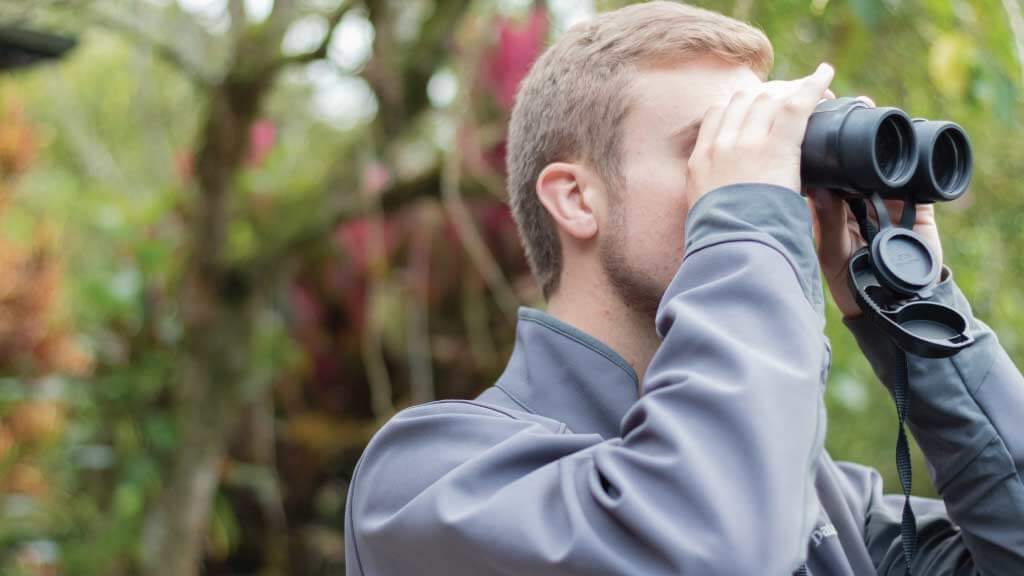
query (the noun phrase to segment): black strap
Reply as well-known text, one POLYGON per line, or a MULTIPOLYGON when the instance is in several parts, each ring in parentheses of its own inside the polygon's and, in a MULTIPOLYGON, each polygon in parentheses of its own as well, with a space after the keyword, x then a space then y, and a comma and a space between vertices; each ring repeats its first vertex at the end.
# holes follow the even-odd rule
POLYGON ((917 537, 916 520, 911 506, 910 499, 912 484, 912 466, 905 426, 908 407, 909 393, 909 383, 907 357, 903 351, 898 351, 895 363, 895 371, 894 394, 899 422, 899 428, 896 449, 896 458, 899 479, 905 499, 901 527, 901 538, 904 555, 907 566, 907 575, 911 574, 912 562, 917 550, 917 537))
MULTIPOLYGON (((896 447, 896 457, 898 476, 905 499, 901 525, 901 539, 908 575, 911 574, 912 562, 917 550, 917 537, 916 520, 910 501, 912 485, 912 465, 905 425, 908 407, 909 386, 908 359, 904 350, 912 342, 903 342, 901 346, 897 346, 897 353, 895 359, 895 372, 894 395, 897 410, 899 425, 896 447)), ((851 198, 846 201, 857 220, 862 237, 870 245, 879 229, 869 220, 865 202, 859 198, 851 198)), ((862 310, 878 317, 875 322, 884 327, 886 323, 879 310, 874 309, 873 302, 864 302, 861 306, 862 310)), ((899 340, 902 333, 887 331, 894 341, 899 340)))
POLYGON ((858 222, 860 233, 865 242, 870 246, 872 241, 878 230, 874 223, 869 219, 865 202, 860 198, 848 198, 847 203, 856 218, 858 222))

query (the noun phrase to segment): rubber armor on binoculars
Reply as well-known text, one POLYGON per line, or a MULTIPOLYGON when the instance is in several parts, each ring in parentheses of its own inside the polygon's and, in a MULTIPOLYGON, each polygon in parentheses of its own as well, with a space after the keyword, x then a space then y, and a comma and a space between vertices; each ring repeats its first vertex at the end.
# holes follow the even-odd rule
POLYGON ((929 300, 941 273, 941 263, 921 236, 913 231, 917 204, 952 201, 965 194, 974 169, 968 135, 955 122, 912 119, 903 111, 893 107, 873 108, 858 99, 841 98, 822 102, 810 117, 802 146, 801 173, 803 186, 828 189, 844 198, 859 222, 860 232, 869 245, 855 253, 849 264, 850 286, 862 311, 885 331, 904 351, 926 357, 949 357, 974 342, 967 333, 967 321, 956 309, 929 300), (902 199, 905 208, 898 224, 892 224, 882 199, 902 199), (872 206, 878 225, 868 218, 866 203, 872 206))

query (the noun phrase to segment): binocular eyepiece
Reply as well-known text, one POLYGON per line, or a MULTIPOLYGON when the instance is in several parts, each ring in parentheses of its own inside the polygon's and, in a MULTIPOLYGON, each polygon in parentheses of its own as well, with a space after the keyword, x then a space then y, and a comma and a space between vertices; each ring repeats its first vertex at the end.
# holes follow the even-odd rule
POLYGON ((881 197, 905 199, 911 191, 916 204, 955 200, 966 192, 973 170, 971 147, 967 134, 954 122, 913 119, 897 107, 872 108, 863 102, 852 98, 840 98, 820 103, 810 117, 802 146, 801 175, 804 186, 838 190, 856 196, 864 196, 876 191, 881 197))

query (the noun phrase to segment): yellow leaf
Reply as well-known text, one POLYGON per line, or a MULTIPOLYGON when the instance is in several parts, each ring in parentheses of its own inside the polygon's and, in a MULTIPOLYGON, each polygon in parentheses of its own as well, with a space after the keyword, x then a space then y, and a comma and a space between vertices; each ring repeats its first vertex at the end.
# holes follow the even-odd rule
POLYGON ((948 98, 962 98, 967 88, 970 77, 971 68, 974 61, 974 49, 970 38, 962 34, 949 32, 941 34, 934 43, 929 52, 928 69, 932 82, 941 94, 948 98))

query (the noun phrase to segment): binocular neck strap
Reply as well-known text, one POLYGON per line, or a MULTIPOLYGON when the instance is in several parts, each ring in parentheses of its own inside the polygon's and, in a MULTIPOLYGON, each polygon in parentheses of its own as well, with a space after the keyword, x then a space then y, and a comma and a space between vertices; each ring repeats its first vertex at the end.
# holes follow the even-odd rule
MULTIPOLYGON (((872 222, 868 216, 866 204, 862 197, 848 197, 846 201, 857 220, 862 237, 869 245, 878 231, 893 226, 888 211, 880 195, 873 193, 869 197, 879 225, 872 222)), ((903 206, 898 226, 912 231, 916 220, 916 204, 913 193, 908 191, 903 201, 903 206)))
POLYGON ((896 447, 896 460, 899 480, 905 499, 900 528, 902 546, 908 575, 912 574, 912 563, 917 551, 917 539, 916 518, 910 502, 912 483, 912 466, 907 436, 905 428, 909 397, 909 372, 907 353, 899 350, 894 359, 896 380, 894 384, 893 393, 897 410, 899 426, 896 447))
POLYGON ((870 245, 875 236, 878 232, 878 227, 872 222, 868 216, 866 204, 862 198, 852 197, 845 199, 847 203, 857 220, 860 233, 865 242, 870 245))

